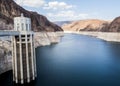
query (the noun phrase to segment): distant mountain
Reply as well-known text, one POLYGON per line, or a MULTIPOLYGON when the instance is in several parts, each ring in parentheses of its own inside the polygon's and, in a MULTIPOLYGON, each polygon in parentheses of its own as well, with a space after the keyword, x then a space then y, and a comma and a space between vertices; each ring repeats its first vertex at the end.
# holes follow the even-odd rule
POLYGON ((108 21, 101 20, 95 19, 87 19, 89 20, 85 20, 75 21, 69 24, 64 25, 62 26, 63 30, 68 31, 106 31, 106 30, 108 27, 110 22, 108 21))
POLYGON ((25 17, 30 17, 32 22, 32 30, 35 31, 62 31, 61 27, 60 27, 57 25, 49 21, 46 17, 35 12, 29 11, 26 10, 17 4, 12 0, 0 0, 0 29, 13 29, 13 17, 20 16, 21 13, 23 13, 25 17), (4 26, 2 25, 5 24, 4 26))
POLYGON ((73 21, 54 21, 56 22, 52 22, 58 25, 59 26, 63 26, 63 25, 71 23, 73 21))
POLYGON ((110 32, 120 32, 120 17, 115 18, 110 24, 109 27, 108 27, 110 32))

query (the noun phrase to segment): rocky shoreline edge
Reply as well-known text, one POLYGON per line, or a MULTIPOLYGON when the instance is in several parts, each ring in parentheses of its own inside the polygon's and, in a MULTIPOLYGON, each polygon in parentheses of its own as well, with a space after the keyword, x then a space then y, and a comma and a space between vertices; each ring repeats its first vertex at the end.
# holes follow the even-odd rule
POLYGON ((118 32, 96 32, 84 31, 78 32, 74 31, 76 32, 72 31, 66 31, 63 33, 71 33, 84 35, 91 36, 101 39, 105 41, 114 42, 120 42, 120 33, 118 32))

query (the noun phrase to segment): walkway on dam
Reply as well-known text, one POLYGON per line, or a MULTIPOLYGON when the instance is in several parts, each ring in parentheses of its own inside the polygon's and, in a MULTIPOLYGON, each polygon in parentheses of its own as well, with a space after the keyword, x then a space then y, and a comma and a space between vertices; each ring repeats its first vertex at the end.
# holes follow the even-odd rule
POLYGON ((14 36, 19 34, 19 32, 18 31, 8 30, 0 30, 0 36, 14 36))

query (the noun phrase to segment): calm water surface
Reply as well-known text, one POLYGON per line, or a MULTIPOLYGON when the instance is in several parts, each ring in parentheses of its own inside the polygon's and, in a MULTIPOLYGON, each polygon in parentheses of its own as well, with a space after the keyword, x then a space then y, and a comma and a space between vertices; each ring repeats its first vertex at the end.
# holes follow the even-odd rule
MULTIPOLYGON (((72 34, 65 34, 60 43, 51 45, 50 46, 40 47, 36 49, 37 59, 37 70, 38 76, 35 82, 28 85, 37 86, 120 86, 120 43, 105 42, 105 41, 92 37, 80 35, 72 34)), ((5 73, 0 76, 0 86, 10 86, 14 85, 12 81, 12 71, 8 71, 10 72, 5 73)))

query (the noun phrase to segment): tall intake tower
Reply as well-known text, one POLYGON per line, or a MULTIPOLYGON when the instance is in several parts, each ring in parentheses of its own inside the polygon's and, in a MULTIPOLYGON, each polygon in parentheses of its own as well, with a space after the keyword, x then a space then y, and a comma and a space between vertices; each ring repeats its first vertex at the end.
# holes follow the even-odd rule
POLYGON ((35 53, 34 38, 34 34, 31 30, 31 19, 23 16, 23 15, 22 13, 20 17, 15 17, 14 20, 14 29, 15 31, 19 31, 19 35, 13 36, 12 38, 13 44, 12 42, 13 46, 13 50, 12 54, 13 58, 12 57, 13 63, 12 65, 13 69, 13 81, 15 81, 17 83, 21 83, 21 84, 25 83, 29 83, 30 81, 35 80, 36 76, 37 78, 36 69, 36 58, 35 53))

